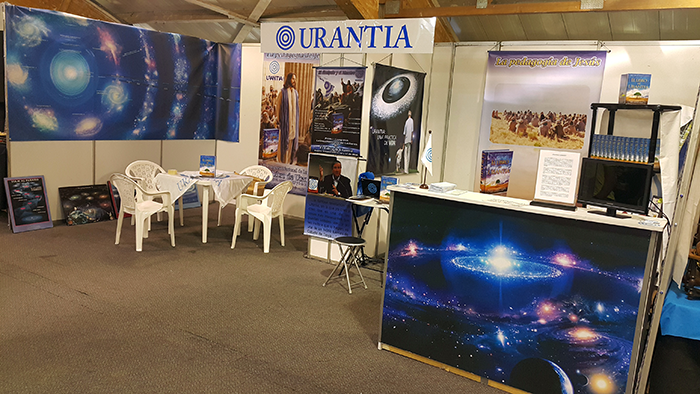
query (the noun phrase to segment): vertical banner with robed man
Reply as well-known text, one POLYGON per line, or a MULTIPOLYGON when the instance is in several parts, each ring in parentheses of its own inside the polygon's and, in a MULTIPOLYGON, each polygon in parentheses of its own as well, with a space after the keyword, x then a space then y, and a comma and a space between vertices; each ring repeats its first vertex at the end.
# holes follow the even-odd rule
POLYGON ((292 193, 302 195, 306 194, 307 180, 307 162, 311 144, 314 68, 320 61, 320 54, 291 54, 265 54, 264 63, 259 140, 259 164, 266 166, 273 172, 273 181, 269 183, 269 187, 288 180, 293 181, 294 187, 292 193))
POLYGON ((374 77, 372 85, 372 97, 370 115, 369 149, 368 154, 367 170, 377 175, 416 172, 419 153, 422 107, 423 103, 423 90, 425 74, 383 65, 376 63, 374 77))
POLYGON ((313 127, 311 151, 330 154, 350 156, 360 156, 360 132, 365 74, 365 67, 324 67, 316 69, 314 98, 313 127))
POLYGON ((606 51, 490 51, 489 55, 479 139, 479 155, 482 159, 476 172, 482 176, 475 180, 481 184, 476 187, 486 192, 492 191, 523 199, 533 199, 535 190, 539 153, 540 149, 557 149, 587 154, 590 128, 591 103, 599 101, 606 56, 606 51))

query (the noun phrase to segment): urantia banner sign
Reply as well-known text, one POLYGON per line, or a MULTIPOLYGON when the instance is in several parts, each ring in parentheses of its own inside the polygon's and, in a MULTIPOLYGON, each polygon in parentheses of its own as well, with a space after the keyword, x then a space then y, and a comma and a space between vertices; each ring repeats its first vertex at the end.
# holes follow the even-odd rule
POLYGON ((330 21, 289 23, 261 23, 261 42, 262 52, 271 53, 432 53, 433 49, 436 18, 417 18, 413 19, 365 20, 330 21))

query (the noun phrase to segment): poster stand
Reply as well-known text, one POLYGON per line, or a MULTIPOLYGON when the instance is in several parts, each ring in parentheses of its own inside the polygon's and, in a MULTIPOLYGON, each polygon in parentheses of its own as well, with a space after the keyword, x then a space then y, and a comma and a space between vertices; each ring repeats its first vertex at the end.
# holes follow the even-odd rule
POLYGON ((8 215, 13 233, 28 231, 53 227, 46 191, 46 186, 44 176, 31 176, 29 177, 22 177, 4 178, 4 183, 6 195, 8 203, 8 215))

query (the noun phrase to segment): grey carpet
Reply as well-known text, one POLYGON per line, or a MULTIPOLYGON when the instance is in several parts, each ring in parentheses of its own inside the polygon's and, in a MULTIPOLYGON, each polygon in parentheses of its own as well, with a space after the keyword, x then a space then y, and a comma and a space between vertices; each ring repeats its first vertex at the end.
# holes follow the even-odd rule
MULTIPOLYGON (((321 286, 333 266, 304 256, 308 245, 301 220, 287 219, 287 247, 280 246, 276 220, 269 255, 262 254, 262 243, 243 230, 234 250, 230 249, 234 209, 226 209, 222 227, 215 227, 215 209, 210 209, 209 243, 201 244, 201 215, 199 209, 186 210, 185 227, 176 226, 176 248, 170 248, 166 222, 154 222, 150 237, 144 240, 143 252, 135 253, 134 228, 125 222, 120 245, 114 245, 116 221, 73 226, 56 223, 54 228, 14 234, 4 224, 0 230, 0 392, 7 393, 324 393, 500 393, 496 389, 394 353, 377 349, 380 322, 382 289, 378 272, 365 271, 369 289, 355 288, 351 296, 339 282, 321 286)), ((0 216, 3 225, 8 217, 4 211, 0 216)))

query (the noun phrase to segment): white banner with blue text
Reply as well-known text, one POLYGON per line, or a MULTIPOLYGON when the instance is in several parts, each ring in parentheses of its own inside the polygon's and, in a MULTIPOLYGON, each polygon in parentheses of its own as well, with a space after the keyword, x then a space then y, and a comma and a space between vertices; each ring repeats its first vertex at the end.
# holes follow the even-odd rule
POLYGON ((290 23, 261 23, 261 50, 265 53, 433 53, 436 18, 427 18, 368 20, 325 21, 290 23))

